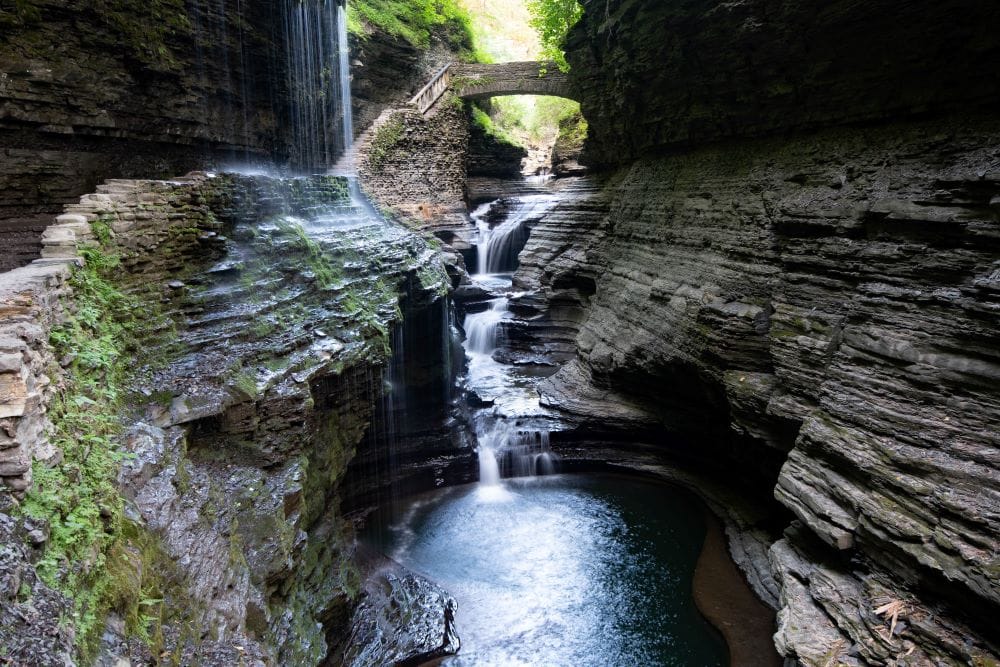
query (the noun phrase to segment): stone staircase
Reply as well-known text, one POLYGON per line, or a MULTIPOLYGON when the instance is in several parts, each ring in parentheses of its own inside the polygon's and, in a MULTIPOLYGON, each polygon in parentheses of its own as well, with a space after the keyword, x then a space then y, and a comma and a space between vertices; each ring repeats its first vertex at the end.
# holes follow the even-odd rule
POLYGON ((368 154, 373 140, 377 132, 388 120, 395 113, 411 110, 410 107, 389 107, 381 112, 371 125, 355 138, 354 142, 328 171, 328 175, 352 177, 357 176, 358 172, 359 160, 363 160, 368 154))

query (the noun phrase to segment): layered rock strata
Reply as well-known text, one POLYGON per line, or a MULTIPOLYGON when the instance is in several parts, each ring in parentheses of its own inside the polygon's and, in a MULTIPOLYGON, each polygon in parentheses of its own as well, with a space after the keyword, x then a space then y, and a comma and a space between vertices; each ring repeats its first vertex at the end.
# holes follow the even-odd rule
MULTIPOLYGON (((381 407, 394 344, 412 343, 414 353, 440 369, 449 350, 439 345, 421 351, 416 340, 394 339, 391 331, 403 308, 419 323, 425 310, 439 316, 449 282, 438 252, 419 237, 348 204, 346 184, 336 179, 289 180, 199 176, 174 182, 112 181, 82 201, 45 234, 52 254, 62 257, 54 278, 40 284, 28 316, 59 321, 62 306, 73 307, 72 297, 60 286, 76 256, 76 245, 85 240, 121 257, 115 282, 147 309, 134 333, 137 362, 130 384, 120 483, 128 521, 155 538, 159 550, 174 563, 157 631, 164 649, 186 661, 217 664, 273 662, 316 663, 345 640, 362 583, 353 562, 353 533, 339 511, 342 485, 356 451, 380 444, 366 436, 392 415, 381 407)), ((111 618, 101 660, 150 658, 148 646, 126 637, 123 624, 111 618)), ((4 636, 5 648, 13 659, 30 655, 34 633, 24 629, 16 636, 4 636)), ((49 350, 41 331, 19 357, 27 390, 35 361, 31 349, 49 350)), ((3 409, 32 408, 44 418, 46 394, 25 401, 10 391, 3 409)), ((0 603, 1 614, 22 617, 21 588, 0 603)), ((34 428, 27 457, 43 458, 45 428, 34 428)), ((28 332, 15 302, 3 321, 28 332)), ((451 379, 412 378, 418 388, 450 386, 451 379)), ((435 414, 446 420, 447 401, 440 395, 435 414)), ((30 479, 23 476, 7 483, 22 492, 30 479)), ((37 272, 49 259, 12 273, 37 272)), ((44 550, 47 536, 39 535, 36 548, 44 550)), ((70 604, 57 596, 49 607, 70 604)), ((33 587, 30 571, 20 577, 33 587)), ((37 632, 49 626, 40 617, 37 632)))
MULTIPOLYGON (((289 59, 284 29, 292 3, 188 0, 123 1, 91 0, 74 3, 46 0, 0 9, 0 239, 0 272, 20 266, 39 256, 41 232, 61 209, 109 178, 164 178, 193 169, 248 164, 284 165, 290 155, 291 101, 287 80, 289 59)), ((439 66, 456 59, 456 45, 443 28, 433 31, 429 47, 415 47, 403 39, 366 26, 363 38, 352 37, 351 53, 356 126, 364 128, 387 106, 414 93, 439 66)))
POLYGON ((281 3, 250 5, 233 1, 217 3, 168 1, 111 3, 95 0, 79 3, 47 1, 16 5, 19 19, 4 27, 0 39, 0 149, 5 154, 0 171, 0 240, 15 251, 0 257, 0 270, 8 270, 37 255, 39 248, 37 233, 64 206, 111 177, 163 177, 222 160, 247 161, 280 151, 287 142, 277 121, 284 112, 278 99, 285 71, 278 63, 281 33, 271 31, 281 3))
POLYGON ((584 1, 585 16, 569 34, 567 57, 571 65, 571 97, 580 101, 589 124, 590 161, 619 165, 651 150, 741 136, 753 136, 814 129, 834 124, 873 122, 973 108, 991 110, 1000 91, 1000 76, 992 65, 1000 54, 995 34, 1000 27, 1000 8, 993 4, 964 0, 891 2, 884 0, 862 3, 844 0, 826 3, 822 9, 756 0, 696 4, 657 3, 646 0, 584 1))
MULTIPOLYGON (((998 472, 990 462, 999 407, 995 381, 997 344, 993 286, 997 254, 996 181, 989 171, 994 128, 989 121, 955 120, 942 135, 942 123, 914 124, 870 131, 832 130, 813 136, 808 144, 782 140, 743 142, 637 163, 609 187, 610 204, 600 225, 565 229, 561 245, 548 234, 533 236, 522 258, 522 282, 534 295, 551 292, 561 266, 551 252, 573 237, 575 247, 591 248, 561 272, 597 278, 577 341, 579 356, 542 386, 543 402, 570 413, 584 432, 617 427, 638 433, 657 423, 685 442, 746 443, 725 455, 725 461, 759 469, 747 456, 785 460, 774 494, 833 551, 856 554, 852 578, 884 577, 898 587, 861 599, 869 626, 845 623, 842 607, 831 624, 844 632, 843 651, 876 642, 869 660, 887 659, 916 646, 934 660, 933 636, 913 634, 894 641, 873 640, 874 611, 896 596, 923 610, 921 598, 982 611, 994 608, 998 472), (934 150, 945 142, 948 154, 934 150)), ((972 643, 949 659, 967 660, 989 649, 988 636, 967 631, 972 643)), ((782 633, 805 611, 798 597, 782 633)), ((787 640, 785 654, 806 658, 787 640)))
POLYGON ((367 193, 382 206, 389 208, 412 226, 434 233, 457 250, 471 247, 471 232, 465 203, 469 136, 469 124, 463 104, 455 96, 447 95, 425 114, 410 106, 395 107, 384 111, 358 143, 357 167, 359 176, 367 193))
POLYGON ((630 162, 611 174, 600 196, 582 198, 578 227, 570 203, 536 224, 517 278, 526 315, 538 331, 567 319, 563 311, 546 314, 559 277, 572 290, 576 355, 541 387, 544 406, 561 410, 574 429, 552 441, 569 458, 585 459, 630 436, 665 457, 680 458, 750 490, 769 489, 795 519, 784 535, 765 530, 780 610, 776 644, 784 656, 805 664, 986 664, 997 659, 997 569, 1000 472, 995 457, 1000 416, 997 280, 1000 232, 996 120, 974 110, 996 98, 995 72, 985 72, 983 54, 996 51, 994 7, 834 3, 818 22, 797 20, 794 8, 770 12, 754 1, 702 9, 624 0, 590 4, 570 43, 575 86, 593 130, 591 148, 596 162, 630 162), (957 11, 945 31, 931 18, 939 11, 957 11), (879 58, 888 43, 902 40, 905 47, 879 58), (876 26, 897 38, 875 42, 876 26), (804 55, 788 61, 786 43, 804 55), (821 129, 863 120, 870 125, 821 129), (770 39, 794 27, 796 37, 770 39))

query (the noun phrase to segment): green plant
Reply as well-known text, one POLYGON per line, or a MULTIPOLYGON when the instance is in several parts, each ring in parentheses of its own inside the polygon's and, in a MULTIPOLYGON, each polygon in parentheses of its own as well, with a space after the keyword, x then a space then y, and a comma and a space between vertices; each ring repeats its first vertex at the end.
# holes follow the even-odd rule
POLYGON ((377 129, 372 139, 367 159, 367 165, 375 174, 380 173, 402 137, 405 126, 405 120, 402 114, 394 114, 377 129))
POLYGON ((401 37, 413 45, 424 48, 429 46, 432 33, 441 29, 446 40, 454 48, 468 52, 473 52, 471 23, 467 12, 454 0, 354 0, 348 3, 348 27, 351 32, 362 37, 366 34, 364 28, 365 24, 394 36, 401 37))
POLYGON ((527 0, 528 9, 531 15, 530 23, 538 32, 541 40, 543 56, 554 61, 562 71, 566 71, 570 68, 565 57, 564 47, 566 37, 569 31, 582 17, 583 9, 577 0, 527 0))
POLYGON ((487 136, 501 143, 519 147, 521 144, 517 139, 504 129, 498 126, 488 114, 477 105, 471 103, 470 108, 471 118, 473 125, 477 127, 487 136))
POLYGON ((301 254, 305 264, 315 278, 316 282, 324 289, 332 287, 342 279, 339 269, 332 263, 331 259, 323 249, 316 241, 309 237, 302 225, 295 222, 291 219, 284 218, 277 221, 277 226, 281 234, 291 237, 291 249, 301 254))
POLYGON ((118 267, 118 259, 92 247, 81 250, 86 263, 70 279, 76 311, 49 336, 57 358, 68 360, 65 378, 49 410, 54 430, 50 441, 62 452, 63 461, 55 467, 39 461, 33 467, 34 484, 22 506, 23 513, 48 522, 51 535, 36 569, 43 580, 75 601, 74 618, 81 653, 88 657, 96 646, 105 612, 120 595, 124 580, 116 575, 116 551, 123 543, 122 501, 115 483, 119 463, 123 456, 117 442, 121 427, 118 419, 119 395, 125 373, 124 350, 131 324, 114 319, 113 312, 128 312, 130 299, 106 278, 118 267))

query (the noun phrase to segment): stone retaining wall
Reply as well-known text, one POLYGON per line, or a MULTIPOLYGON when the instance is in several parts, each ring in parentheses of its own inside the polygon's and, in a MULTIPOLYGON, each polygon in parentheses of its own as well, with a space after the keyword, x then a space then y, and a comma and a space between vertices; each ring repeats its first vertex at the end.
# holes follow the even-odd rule
POLYGON ((54 381, 58 381, 58 365, 48 344, 49 332, 64 316, 63 298, 72 293, 67 283, 73 266, 82 262, 77 256, 77 245, 90 238, 89 226, 82 215, 63 214, 42 235, 42 257, 25 266, 0 275, 0 481, 18 495, 23 495, 31 483, 31 467, 33 459, 48 459, 58 455, 49 445, 46 437, 50 424, 46 415, 54 381))

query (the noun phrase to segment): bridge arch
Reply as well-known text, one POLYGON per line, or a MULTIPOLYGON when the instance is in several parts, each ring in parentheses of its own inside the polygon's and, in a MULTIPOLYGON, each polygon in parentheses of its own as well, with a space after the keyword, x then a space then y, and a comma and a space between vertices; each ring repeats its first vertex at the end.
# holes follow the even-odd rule
POLYGON ((466 99, 482 99, 495 96, 508 95, 543 95, 572 98, 567 74, 559 70, 555 63, 528 61, 490 64, 464 64, 456 65, 451 68, 451 87, 459 97, 466 99))
POLYGON ((465 99, 484 99, 497 96, 514 95, 533 95, 552 96, 574 99, 569 83, 569 77, 552 62, 536 61, 523 61, 489 64, 475 64, 453 63, 440 70, 422 90, 411 101, 422 113, 431 108, 444 92, 450 88, 459 97, 465 99))

